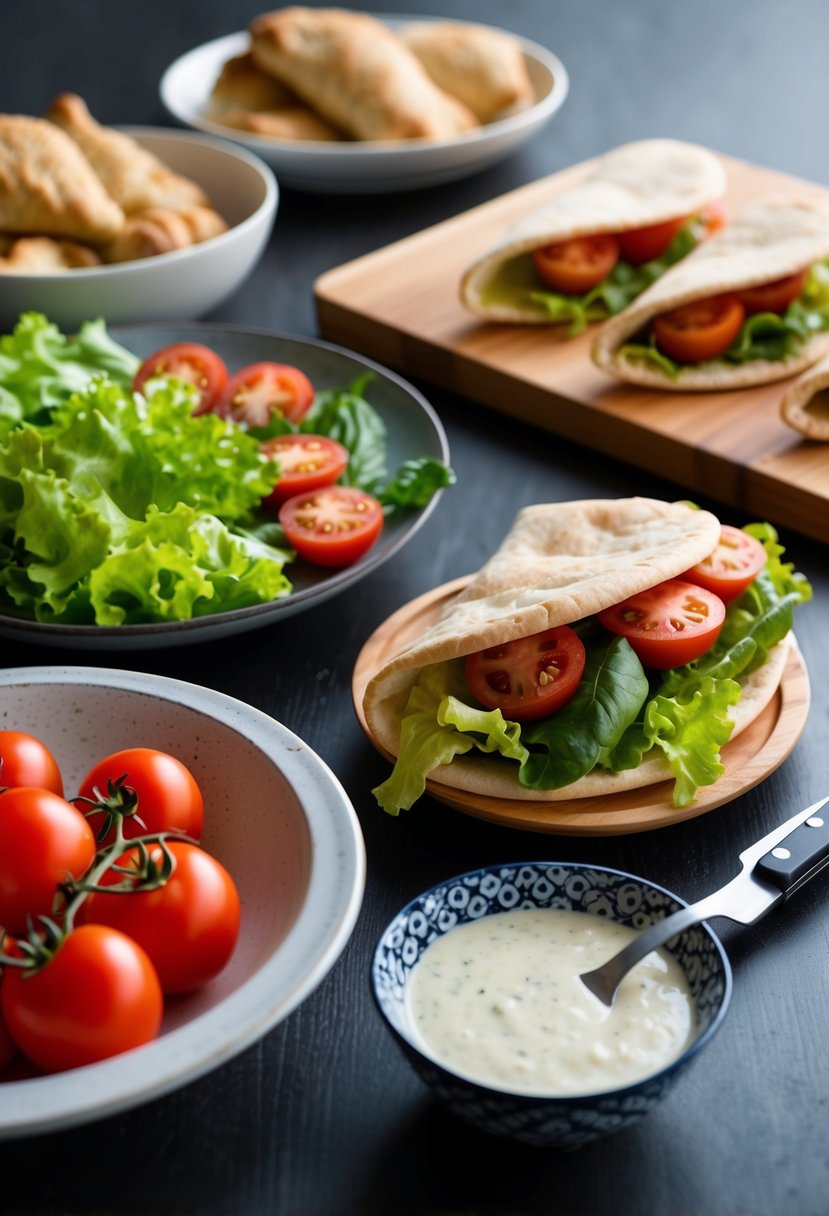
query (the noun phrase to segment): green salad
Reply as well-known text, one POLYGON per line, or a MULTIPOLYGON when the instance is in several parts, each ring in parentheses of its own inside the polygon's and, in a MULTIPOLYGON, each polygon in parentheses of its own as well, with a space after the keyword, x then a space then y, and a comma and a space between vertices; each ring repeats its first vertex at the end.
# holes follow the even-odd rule
MULTIPOLYGON (((195 389, 183 380, 167 377, 150 380, 139 394, 131 388, 140 360, 113 340, 101 319, 85 323, 76 337, 68 337, 39 313, 27 313, 0 343, 0 612, 40 622, 107 626, 183 620, 266 602, 288 595, 293 588, 285 570, 294 557, 274 513, 261 506, 279 477, 279 465, 263 453, 260 435, 212 412, 194 415, 195 389)), ((365 397, 369 375, 352 385, 320 392, 298 426, 279 418, 269 432, 303 431, 329 435, 348 448, 349 462, 341 480, 377 496, 386 514, 424 506, 438 489, 455 481, 451 470, 430 456, 408 460, 391 478, 387 472, 386 425, 365 397)))

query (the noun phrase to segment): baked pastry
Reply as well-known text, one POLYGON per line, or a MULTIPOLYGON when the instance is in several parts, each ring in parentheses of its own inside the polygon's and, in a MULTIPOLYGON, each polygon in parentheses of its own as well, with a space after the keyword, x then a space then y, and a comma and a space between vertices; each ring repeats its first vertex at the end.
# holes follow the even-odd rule
POLYGON ((269 111, 232 110, 224 112, 219 120, 224 125, 260 136, 274 139, 328 141, 341 140, 346 138, 328 122, 303 105, 298 104, 269 111))
POLYGON ((256 63, 288 87, 321 116, 354 138, 371 140, 450 139, 479 125, 470 109, 437 87, 412 53, 383 24, 367 14, 343 10, 291 7, 258 16, 251 22, 252 52, 256 63))
POLYGON ((18 115, 0 115, 0 230, 9 233, 33 233, 74 238, 93 243, 110 239, 123 227, 124 216, 121 208, 106 191, 86 157, 73 141, 55 126, 41 119, 18 115))
POLYGON ((59 240, 44 236, 20 237, 7 243, 2 250, 4 256, 0 256, 0 273, 52 273, 100 265, 102 260, 95 251, 87 246, 68 240, 59 240))
POLYGON ((225 62, 211 91, 207 116, 224 122, 223 115, 229 111, 267 111, 279 109, 287 105, 296 104, 296 97, 273 76, 264 71, 259 67, 250 51, 233 57, 225 62))
POLYGON ((399 30, 397 35, 422 64, 430 77, 441 89, 463 102, 482 124, 507 111, 514 112, 533 103, 535 96, 520 43, 517 38, 503 31, 464 22, 434 21, 413 23, 399 30))
POLYGON ((211 208, 199 205, 176 211, 161 208, 151 209, 128 217, 121 233, 103 249, 104 259, 110 263, 137 260, 188 247, 216 236, 227 230, 227 224, 221 216, 211 208))
POLYGON ((46 115, 50 122, 63 129, 82 151, 108 193, 126 213, 140 212, 155 207, 178 209, 195 205, 210 205, 204 192, 197 184, 167 168, 161 161, 126 134, 100 125, 91 115, 84 101, 76 95, 64 92, 53 102, 46 115))

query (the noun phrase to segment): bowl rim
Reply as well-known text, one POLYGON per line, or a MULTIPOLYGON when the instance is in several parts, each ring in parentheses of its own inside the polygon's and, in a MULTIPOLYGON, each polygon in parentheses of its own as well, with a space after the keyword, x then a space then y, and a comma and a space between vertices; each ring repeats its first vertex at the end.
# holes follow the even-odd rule
POLYGON ((455 874, 424 889, 402 906, 386 925, 379 936, 370 964, 370 986, 375 1005, 387 1027, 402 1045, 463 1085, 487 1094, 508 1098, 513 1102, 531 1105, 552 1103, 574 1109, 606 1097, 619 1098, 637 1093, 644 1087, 666 1079, 697 1056, 719 1029, 728 1011, 733 989, 733 974, 728 956, 718 936, 704 920, 691 928, 704 928, 713 945, 723 971, 724 987, 721 1003, 710 1024, 678 1057, 662 1068, 637 1081, 617 1087, 576 1094, 521 1093, 508 1088, 484 1083, 452 1068, 420 1042, 394 1025, 388 1015, 378 981, 385 940, 396 924, 436 892, 448 886, 476 876, 499 874, 505 870, 519 870, 522 866, 596 871, 642 884, 673 900, 679 908, 688 906, 687 902, 673 892, 650 879, 613 867, 586 861, 568 861, 529 858, 522 860, 495 863, 455 874))
POLYGON ((306 898, 285 938, 260 967, 234 990, 207 1010, 142 1047, 79 1069, 0 1084, 0 1139, 27 1136, 69 1127, 129 1109, 187 1084, 235 1056, 287 1017, 323 980, 348 944, 361 907, 366 879, 365 844, 356 811, 338 777, 309 745, 270 715, 230 695, 172 677, 149 673, 76 665, 11 667, 0 671, 0 691, 15 685, 83 684, 154 696, 220 721, 270 756, 288 784, 312 783, 304 797, 297 796, 304 813, 310 841, 310 868, 306 898))
POLYGON ((184 264, 210 250, 220 249, 234 242, 275 215, 279 203, 280 193, 278 181, 272 169, 250 149, 220 135, 193 130, 137 125, 118 125, 115 129, 130 135, 140 143, 143 138, 155 139, 160 137, 173 143, 194 144, 222 153, 244 164, 257 173, 264 186, 264 197, 258 206, 244 219, 221 233, 197 244, 149 257, 122 262, 75 268, 48 273, 9 271, 4 274, 5 280, 26 285, 65 284, 81 280, 88 283, 124 274, 148 274, 161 265, 184 264))
POLYGON ((313 156, 329 162, 350 161, 357 157, 415 159, 422 152, 437 153, 485 144, 542 124, 562 106, 569 92, 569 74, 564 64, 554 52, 527 37, 491 23, 424 14, 398 14, 371 13, 375 19, 391 25, 440 23, 459 25, 477 25, 509 35, 520 43, 524 55, 547 70, 552 78, 552 86, 547 94, 526 108, 453 138, 444 140, 420 139, 389 141, 341 141, 281 140, 229 128, 179 104, 174 91, 176 74, 185 68, 187 59, 212 50, 233 53, 245 49, 248 31, 241 30, 206 41, 182 53, 163 72, 159 85, 160 98, 168 112, 178 121, 194 129, 238 141, 241 145, 270 152, 313 156))

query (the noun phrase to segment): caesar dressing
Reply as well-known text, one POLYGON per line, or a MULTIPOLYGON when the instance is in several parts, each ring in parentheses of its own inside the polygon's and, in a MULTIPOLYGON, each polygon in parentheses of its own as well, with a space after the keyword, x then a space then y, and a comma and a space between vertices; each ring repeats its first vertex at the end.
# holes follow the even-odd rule
POLYGON ((520 1093, 566 1096, 616 1089, 656 1073, 680 1056, 694 1036, 694 1002, 686 977, 676 960, 665 950, 653 951, 625 977, 610 1010, 581 983, 578 975, 599 965, 635 937, 636 931, 601 916, 561 909, 521 909, 487 916, 452 928, 429 946, 412 972, 406 993, 411 1022, 426 1049, 450 1069, 480 1083, 520 1093))

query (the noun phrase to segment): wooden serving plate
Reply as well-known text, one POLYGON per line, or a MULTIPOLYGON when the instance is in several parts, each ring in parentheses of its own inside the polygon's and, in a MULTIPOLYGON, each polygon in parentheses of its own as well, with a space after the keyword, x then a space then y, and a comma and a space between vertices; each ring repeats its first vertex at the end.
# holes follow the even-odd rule
MULTIPOLYGON (((701 787, 694 804, 678 809, 671 802, 673 780, 604 797, 545 802, 491 797, 463 791, 426 779, 427 792, 438 801, 472 816, 509 827, 544 833, 579 836, 602 836, 630 834, 667 826, 701 815, 745 793, 770 775, 790 754, 805 727, 810 703, 810 686, 803 658, 797 646, 792 647, 779 687, 770 703, 755 721, 721 751, 725 772, 713 786, 701 787)), ((394 757, 372 736, 363 711, 363 696, 369 680, 383 664, 409 645, 436 620, 447 601, 469 581, 467 576, 443 585, 411 601, 389 617, 371 635, 358 655, 352 678, 352 694, 358 719, 371 744, 391 761, 394 757)))
MULTIPOLYGON (((596 326, 577 338, 567 338, 564 326, 488 324, 470 315, 459 302, 458 287, 462 273, 519 217, 587 174, 588 162, 511 192, 424 231, 325 273, 315 284, 315 303, 322 336, 364 353, 391 367, 441 386, 491 408, 679 483, 688 489, 829 543, 829 445, 810 442, 782 422, 778 406, 789 380, 740 390, 709 393, 672 392, 624 384, 593 366, 589 353, 596 326)), ((731 215, 762 194, 807 184, 792 177, 731 158, 721 157, 727 176, 726 208, 731 215)))

